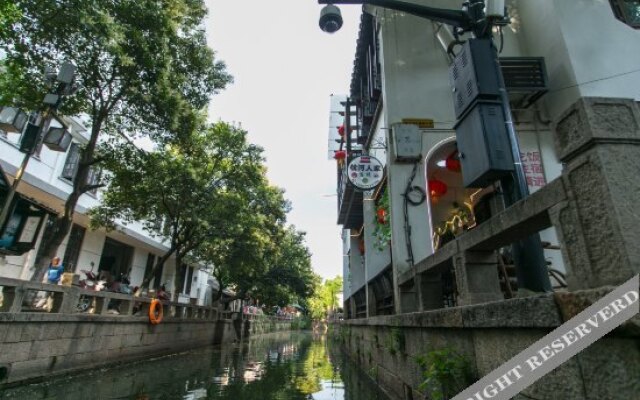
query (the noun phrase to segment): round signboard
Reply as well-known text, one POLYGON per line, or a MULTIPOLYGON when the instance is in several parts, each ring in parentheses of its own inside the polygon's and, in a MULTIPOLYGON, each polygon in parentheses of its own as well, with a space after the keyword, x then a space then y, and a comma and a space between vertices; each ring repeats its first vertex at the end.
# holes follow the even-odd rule
POLYGON ((369 156, 361 156, 354 159, 349 163, 348 170, 348 176, 349 180, 357 189, 364 190, 370 190, 374 188, 379 184, 383 177, 383 167, 381 162, 377 158, 369 156))

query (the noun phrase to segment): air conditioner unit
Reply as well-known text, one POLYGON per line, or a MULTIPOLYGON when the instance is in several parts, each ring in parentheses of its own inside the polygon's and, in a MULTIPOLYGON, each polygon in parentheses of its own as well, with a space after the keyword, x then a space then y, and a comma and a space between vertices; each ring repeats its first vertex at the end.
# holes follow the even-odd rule
POLYGON ((507 91, 509 95, 511 102, 519 108, 527 108, 533 104, 548 91, 548 80, 544 57, 510 57, 508 58, 500 58, 499 60, 507 91))

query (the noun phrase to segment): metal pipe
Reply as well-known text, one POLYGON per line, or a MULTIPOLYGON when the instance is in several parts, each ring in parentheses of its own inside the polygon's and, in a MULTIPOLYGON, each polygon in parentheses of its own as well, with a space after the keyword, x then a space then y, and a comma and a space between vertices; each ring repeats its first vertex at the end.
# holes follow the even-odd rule
MULTIPOLYGON (((516 266, 516 273, 519 287, 536 292, 548 292, 552 290, 540 237, 537 233, 512 244, 513 259, 516 266)), ((515 173, 501 180, 501 184, 506 208, 530 195, 521 159, 519 141, 514 125, 507 91, 499 60, 497 49, 492 46, 500 90, 500 97, 505 117, 505 124, 508 134, 514 165, 515 173)))

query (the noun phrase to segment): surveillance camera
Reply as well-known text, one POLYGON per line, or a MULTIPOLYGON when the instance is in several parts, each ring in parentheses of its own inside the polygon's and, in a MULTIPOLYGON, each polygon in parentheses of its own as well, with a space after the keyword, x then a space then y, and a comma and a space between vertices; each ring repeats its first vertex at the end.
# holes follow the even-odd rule
POLYGON ((329 4, 322 9, 319 21, 319 25, 321 29, 325 32, 330 33, 334 33, 342 27, 343 21, 341 14, 340 9, 334 5, 329 4))

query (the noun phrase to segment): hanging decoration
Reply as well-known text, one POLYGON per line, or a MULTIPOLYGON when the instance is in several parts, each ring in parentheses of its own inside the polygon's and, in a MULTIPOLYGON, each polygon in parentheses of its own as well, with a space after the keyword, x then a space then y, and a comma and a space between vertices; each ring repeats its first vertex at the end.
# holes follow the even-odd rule
POLYGON ((390 213, 389 215, 390 205, 388 191, 387 187, 386 190, 381 194, 377 204, 376 215, 374 219, 374 229, 373 231, 374 247, 378 252, 382 252, 389 245, 391 238, 391 234, 390 213))
POLYGON ((451 211, 447 220, 441 222, 439 226, 435 227, 433 234, 433 241, 434 249, 437 249, 446 243, 454 239, 466 231, 475 227, 476 223, 472 205, 469 203, 465 202, 461 205, 456 202, 453 202, 451 211))
POLYGON ((347 152, 344 150, 336 150, 334 154, 334 159, 339 160, 345 160, 347 155, 347 152))
POLYGON ((343 137, 345 133, 345 127, 346 126, 342 125, 337 128, 337 129, 340 136, 343 137))
POLYGON ((435 178, 428 181, 428 189, 430 196, 432 200, 436 200, 447 193, 448 187, 445 183, 435 178))
POLYGON ((359 241, 359 250, 361 255, 364 255, 365 253, 365 244, 364 239, 361 238, 359 241))
POLYGON ((456 172, 461 172, 461 164, 459 156, 459 152, 456 150, 450 154, 446 159, 445 162, 445 166, 449 171, 456 172))

